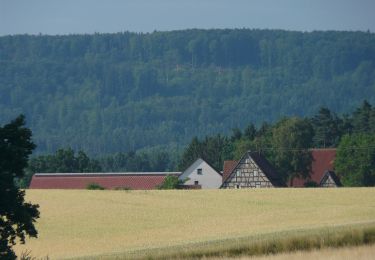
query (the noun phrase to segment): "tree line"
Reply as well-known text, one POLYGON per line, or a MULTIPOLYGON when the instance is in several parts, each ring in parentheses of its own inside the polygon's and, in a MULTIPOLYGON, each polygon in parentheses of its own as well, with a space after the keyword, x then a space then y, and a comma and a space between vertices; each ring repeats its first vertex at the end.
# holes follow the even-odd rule
POLYGON ((202 138, 194 137, 184 150, 176 150, 166 151, 162 149, 158 149, 134 152, 118 153, 99 157, 91 158, 82 151, 76 153, 70 148, 57 150, 55 154, 38 156, 31 159, 26 170, 26 177, 18 181, 22 187, 27 187, 34 173, 59 172, 136 172, 159 171, 182 171, 189 167, 198 157, 202 158, 215 167, 218 171, 222 170, 224 160, 239 160, 244 153, 249 150, 260 152, 269 160, 282 176, 283 181, 287 182, 296 177, 309 177, 312 157, 311 159, 310 148, 337 148, 337 158, 335 162, 335 168, 342 178, 343 185, 352 186, 373 186, 375 182, 375 109, 369 102, 363 101, 362 105, 356 109, 353 113, 340 116, 326 108, 322 107, 313 117, 285 117, 273 124, 264 123, 258 128, 252 123, 243 129, 233 128, 231 135, 216 134, 202 138))
POLYGON ((256 128, 253 124, 249 124, 243 131, 234 128, 230 137, 220 135, 210 136, 203 139, 193 138, 185 150, 180 161, 179 168, 182 170, 189 166, 196 158, 201 157, 221 171, 224 160, 239 160, 244 153, 249 150, 261 152, 278 171, 284 181, 288 183, 295 177, 308 178, 312 160, 310 148, 337 148, 337 157, 333 165, 345 186, 375 186, 375 108, 366 101, 350 115, 340 116, 326 108, 321 108, 317 114, 312 117, 285 117, 273 124, 264 123, 260 128, 256 128))
POLYGON ((375 103, 375 34, 365 32, 292 32, 276 30, 257 30, 239 29, 234 30, 189 30, 140 34, 127 32, 110 34, 52 36, 17 35, 0 37, 0 123, 6 123, 21 113, 25 114, 37 145, 36 154, 50 154, 62 147, 68 146, 77 151, 84 150, 91 156, 160 148, 165 150, 182 149, 195 136, 201 138, 219 133, 229 135, 232 128, 245 128, 248 122, 253 122, 258 129, 264 121, 275 123, 282 116, 312 116, 322 105, 341 114, 350 112, 365 98, 375 103))

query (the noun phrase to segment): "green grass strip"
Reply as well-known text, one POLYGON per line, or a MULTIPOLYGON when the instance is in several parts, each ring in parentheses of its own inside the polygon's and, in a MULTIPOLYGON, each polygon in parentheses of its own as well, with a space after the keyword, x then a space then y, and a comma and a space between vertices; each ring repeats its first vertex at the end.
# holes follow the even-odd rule
POLYGON ((197 259, 205 257, 225 257, 248 256, 274 254, 304 250, 308 250, 333 247, 357 246, 375 243, 375 223, 362 224, 328 227, 313 229, 304 229, 270 233, 239 238, 219 240, 206 242, 167 247, 149 249, 106 255, 84 257, 78 259, 197 259))

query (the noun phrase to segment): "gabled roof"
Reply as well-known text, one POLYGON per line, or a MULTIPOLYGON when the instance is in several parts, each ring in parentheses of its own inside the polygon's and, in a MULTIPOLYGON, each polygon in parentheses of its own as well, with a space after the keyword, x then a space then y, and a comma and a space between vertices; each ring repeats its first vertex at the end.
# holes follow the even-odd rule
POLYGON ((225 181, 232 172, 233 170, 237 165, 239 161, 231 160, 227 160, 229 161, 224 161, 222 178, 223 182, 225 181))
POLYGON ((336 175, 334 171, 326 171, 321 180, 319 183, 320 186, 322 186, 323 182, 325 182, 327 178, 331 177, 334 182, 335 182, 336 186, 341 187, 342 185, 340 180, 337 175, 336 175))
POLYGON ((310 179, 296 178, 293 179, 293 187, 304 187, 304 183, 308 181, 312 181, 318 184, 319 184, 322 178, 326 171, 332 171, 334 167, 333 166, 334 161, 336 156, 336 149, 334 148, 327 148, 323 149, 314 149, 308 150, 311 152, 312 158, 311 170, 310 175, 310 179))
POLYGON ((199 161, 201 161, 205 163, 215 171, 213 172, 215 172, 220 176, 222 176, 221 172, 216 170, 215 167, 214 167, 209 163, 203 159, 201 158, 199 158, 196 160, 187 168, 180 174, 180 176, 184 175, 186 171, 187 172, 191 167, 195 166, 193 165, 199 161))
POLYGON ((247 151, 237 163, 235 167, 231 170, 233 171, 224 179, 223 177, 223 183, 224 183, 234 174, 235 174, 237 168, 242 160, 247 156, 253 160, 258 166, 266 176, 272 184, 273 186, 278 187, 286 187, 286 185, 277 172, 264 156, 257 152, 255 152, 247 151))

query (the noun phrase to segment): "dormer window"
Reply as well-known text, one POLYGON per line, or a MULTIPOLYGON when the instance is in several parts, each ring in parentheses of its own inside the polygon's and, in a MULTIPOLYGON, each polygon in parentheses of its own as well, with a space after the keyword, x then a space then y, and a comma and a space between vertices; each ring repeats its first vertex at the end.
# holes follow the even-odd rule
POLYGON ((198 168, 200 169, 197 169, 197 175, 202 175, 203 173, 202 168, 198 168))

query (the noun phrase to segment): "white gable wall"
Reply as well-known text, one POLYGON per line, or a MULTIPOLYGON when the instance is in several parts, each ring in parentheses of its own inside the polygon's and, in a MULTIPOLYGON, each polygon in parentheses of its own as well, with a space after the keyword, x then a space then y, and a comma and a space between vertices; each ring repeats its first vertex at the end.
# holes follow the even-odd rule
POLYGON ((194 185, 196 180, 197 182, 198 180, 198 185, 201 185, 202 189, 216 189, 220 187, 222 183, 222 176, 218 173, 207 163, 202 159, 197 159, 194 163, 179 176, 179 179, 182 180, 189 179, 183 184, 188 185, 194 185), (202 173, 200 176, 198 173, 198 169, 202 169, 202 173))

